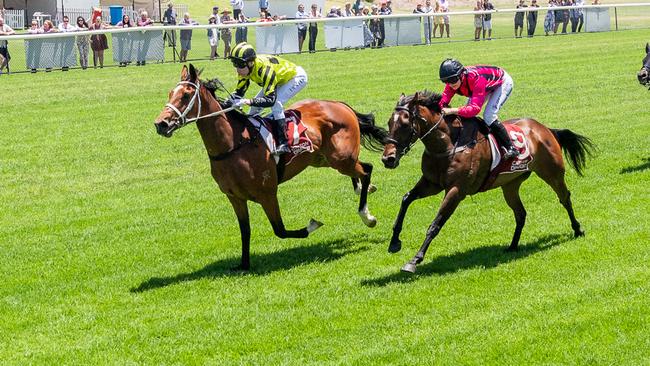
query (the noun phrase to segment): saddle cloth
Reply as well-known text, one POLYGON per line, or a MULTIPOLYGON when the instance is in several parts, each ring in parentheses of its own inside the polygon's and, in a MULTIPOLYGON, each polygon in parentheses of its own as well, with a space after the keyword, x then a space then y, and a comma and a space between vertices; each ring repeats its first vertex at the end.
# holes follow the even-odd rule
MULTIPOLYGON (((313 145, 307 134, 307 128, 301 120, 301 116, 299 111, 290 109, 285 111, 288 141, 291 152, 283 155, 285 164, 289 164, 296 156, 306 152, 313 152, 313 145)), ((276 142, 271 132, 272 130, 273 117, 267 118, 258 115, 254 116, 249 116, 250 123, 258 129, 262 138, 265 142, 270 152, 274 152, 276 148, 276 142)), ((279 160, 279 156, 275 156, 276 164, 279 160)))
POLYGON ((533 159, 529 146, 529 141, 522 129, 518 126, 514 124, 503 124, 506 129, 514 147, 519 151, 519 156, 513 159, 502 161, 502 154, 503 150, 494 137, 490 133, 489 138, 492 160, 489 174, 479 191, 480 192, 488 191, 499 175, 526 171, 530 170, 528 166, 533 159))

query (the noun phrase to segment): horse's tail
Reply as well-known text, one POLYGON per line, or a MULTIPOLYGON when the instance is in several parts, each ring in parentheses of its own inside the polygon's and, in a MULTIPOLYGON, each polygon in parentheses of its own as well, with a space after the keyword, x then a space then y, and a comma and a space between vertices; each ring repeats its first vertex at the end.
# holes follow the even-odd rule
POLYGON ((587 157, 592 157, 596 147, 590 139, 584 136, 575 133, 568 129, 551 129, 551 130, 562 148, 564 154, 568 159, 571 166, 575 169, 579 176, 583 176, 583 171, 586 165, 587 157))
POLYGON ((373 113, 365 114, 359 113, 348 105, 356 115, 359 124, 361 135, 361 142, 362 146, 369 150, 377 152, 383 151, 386 138, 389 136, 386 130, 375 125, 375 118, 373 113))

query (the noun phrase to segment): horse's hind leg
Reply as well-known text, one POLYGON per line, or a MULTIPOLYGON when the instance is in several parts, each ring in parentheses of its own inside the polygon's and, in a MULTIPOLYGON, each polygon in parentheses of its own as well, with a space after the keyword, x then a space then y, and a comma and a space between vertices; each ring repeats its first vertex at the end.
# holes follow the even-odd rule
POLYGON ((513 211, 515 218, 516 226, 510 246, 506 249, 509 251, 513 251, 517 250, 522 230, 525 224, 527 214, 519 195, 519 189, 524 180, 526 180, 530 175, 530 171, 515 180, 502 187, 502 192, 507 204, 513 211))
POLYGON ((367 197, 369 189, 373 167, 372 165, 368 163, 358 162, 356 165, 357 170, 361 169, 363 173, 360 179, 361 183, 361 189, 358 213, 362 220, 365 225, 369 227, 373 227, 377 225, 377 220, 370 212, 367 206, 367 197))
POLYGON ((306 238, 311 233, 323 225, 321 222, 311 219, 307 227, 297 230, 286 230, 282 219, 278 201, 276 195, 271 195, 260 201, 260 202, 271 224, 276 236, 283 239, 286 238, 306 238))
POLYGON ((566 185, 564 177, 564 171, 563 169, 551 174, 545 174, 541 172, 536 172, 546 183, 550 185, 555 192, 560 202, 566 210, 569 216, 574 234, 575 237, 584 236, 584 232, 581 228, 580 224, 575 217, 570 196, 572 196, 566 185))

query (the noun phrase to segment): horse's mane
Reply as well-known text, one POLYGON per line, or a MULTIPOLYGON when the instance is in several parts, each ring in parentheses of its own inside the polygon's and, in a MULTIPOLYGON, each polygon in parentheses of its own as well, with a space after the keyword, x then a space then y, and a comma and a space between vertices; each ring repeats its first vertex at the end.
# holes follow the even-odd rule
MULTIPOLYGON (((227 107, 224 105, 226 98, 218 95, 217 92, 221 91, 225 93, 229 94, 229 92, 225 87, 223 83, 217 78, 212 78, 214 79, 202 80, 201 79, 201 83, 210 93, 217 101, 220 105, 223 110, 227 107)), ((238 120, 246 126, 247 119, 246 115, 242 113, 237 110, 233 110, 226 113, 229 119, 238 120)))
MULTIPOLYGON (((441 111, 439 104, 442 97, 442 95, 436 93, 425 89, 417 93, 419 96, 417 103, 426 107, 435 112, 440 113, 441 111)), ((416 94, 405 96, 398 101, 398 106, 406 106, 412 101, 416 94)))

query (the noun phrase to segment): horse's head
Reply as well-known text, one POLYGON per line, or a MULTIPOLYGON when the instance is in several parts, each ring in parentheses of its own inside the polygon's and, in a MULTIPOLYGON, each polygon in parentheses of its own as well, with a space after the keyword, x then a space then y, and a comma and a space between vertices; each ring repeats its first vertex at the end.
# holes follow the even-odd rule
POLYGON ((415 142, 438 127, 442 119, 442 114, 438 103, 440 99, 440 95, 427 91, 407 96, 401 95, 388 122, 388 135, 383 153, 382 160, 386 168, 392 169, 397 167, 402 156, 406 155, 415 142), (432 126, 430 126, 430 121, 438 121, 432 126))
POLYGON ((157 133, 165 137, 171 137, 174 131, 197 119, 200 115, 201 111, 200 81, 199 79, 200 71, 197 71, 191 63, 189 69, 184 65, 181 72, 181 81, 169 93, 169 100, 154 123, 157 133))
POLYGON ((646 55, 644 59, 643 60, 643 65, 637 75, 639 81, 641 85, 647 86, 650 90, 650 44, 646 44, 646 55))

